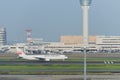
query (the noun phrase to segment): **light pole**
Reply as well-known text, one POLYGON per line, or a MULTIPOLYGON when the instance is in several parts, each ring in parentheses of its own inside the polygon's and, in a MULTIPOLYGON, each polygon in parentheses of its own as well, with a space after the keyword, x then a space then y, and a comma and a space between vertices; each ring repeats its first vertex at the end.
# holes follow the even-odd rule
POLYGON ((83 45, 84 55, 84 80, 86 80, 86 50, 88 46, 88 10, 92 0, 80 0, 80 2, 83 12, 83 41, 84 47, 83 45))

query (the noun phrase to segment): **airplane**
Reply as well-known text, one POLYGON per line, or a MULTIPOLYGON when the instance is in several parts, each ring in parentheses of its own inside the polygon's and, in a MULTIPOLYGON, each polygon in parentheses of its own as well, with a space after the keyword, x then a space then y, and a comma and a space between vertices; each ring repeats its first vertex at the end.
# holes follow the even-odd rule
POLYGON ((48 53, 43 53, 43 50, 42 53, 43 54, 39 54, 35 55, 37 54, 29 55, 25 54, 24 51, 23 52, 20 48, 16 47, 17 53, 19 57, 24 59, 31 60, 41 60, 45 61, 56 60, 64 60, 68 58, 68 57, 62 54, 58 54, 50 52, 48 53))
POLYGON ((0 46, 0 53, 4 53, 8 51, 10 48, 6 46, 0 46))

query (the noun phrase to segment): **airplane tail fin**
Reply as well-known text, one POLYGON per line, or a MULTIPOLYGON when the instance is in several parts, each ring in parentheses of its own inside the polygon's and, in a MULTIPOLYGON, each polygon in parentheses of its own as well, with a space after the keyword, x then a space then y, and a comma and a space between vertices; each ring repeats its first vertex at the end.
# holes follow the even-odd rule
POLYGON ((19 56, 24 55, 26 54, 20 49, 21 48, 16 47, 17 53, 19 56))

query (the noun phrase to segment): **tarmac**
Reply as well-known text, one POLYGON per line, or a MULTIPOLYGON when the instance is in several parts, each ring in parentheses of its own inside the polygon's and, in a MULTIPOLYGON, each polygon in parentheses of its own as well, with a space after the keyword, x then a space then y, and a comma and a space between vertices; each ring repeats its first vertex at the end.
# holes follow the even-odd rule
MULTIPOLYGON (((83 75, 0 75, 0 80, 83 80, 83 75)), ((87 80, 120 80, 120 76, 118 75, 87 75, 87 80)))

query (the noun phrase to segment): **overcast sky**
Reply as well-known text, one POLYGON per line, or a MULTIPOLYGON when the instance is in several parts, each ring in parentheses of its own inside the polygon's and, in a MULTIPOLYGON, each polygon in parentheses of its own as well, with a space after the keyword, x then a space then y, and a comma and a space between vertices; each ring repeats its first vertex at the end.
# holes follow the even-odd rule
MULTIPOLYGON (((79 3, 79 0, 0 0, 0 26, 2 27, 6 27, 7 31, 7 41, 10 42, 18 41, 21 42, 25 42, 26 34, 24 29, 31 28, 32 30, 31 38, 42 38, 46 41, 59 41, 61 35, 82 35, 82 10, 79 3)), ((93 0, 89 10, 89 34, 92 35, 105 35, 120 36, 120 0, 93 0)))

